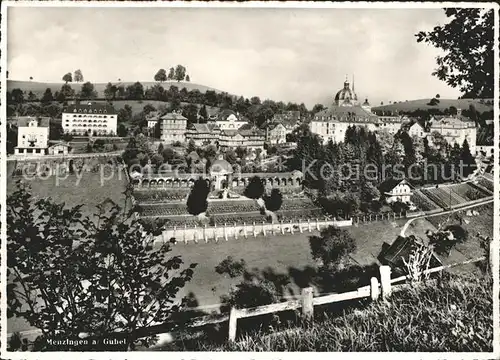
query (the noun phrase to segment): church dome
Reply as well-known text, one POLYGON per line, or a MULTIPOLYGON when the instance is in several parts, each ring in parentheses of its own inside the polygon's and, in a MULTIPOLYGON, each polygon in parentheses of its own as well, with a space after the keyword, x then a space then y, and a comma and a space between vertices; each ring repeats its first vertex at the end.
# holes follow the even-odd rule
POLYGON ((353 88, 351 91, 349 82, 346 80, 344 83, 344 88, 337 92, 337 93, 335 97, 335 104, 339 106, 344 104, 347 105, 351 105, 357 102, 357 96, 353 88))
POLYGON ((227 161, 221 158, 218 158, 220 159, 214 161, 210 168, 210 172, 213 173, 224 173, 228 174, 229 173, 233 173, 232 165, 227 161))

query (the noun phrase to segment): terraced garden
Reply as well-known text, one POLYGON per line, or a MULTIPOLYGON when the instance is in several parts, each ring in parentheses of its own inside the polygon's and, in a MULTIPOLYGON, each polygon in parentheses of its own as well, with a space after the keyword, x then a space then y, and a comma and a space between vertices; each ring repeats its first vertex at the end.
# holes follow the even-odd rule
POLYGON ((493 193, 494 189, 494 183, 483 177, 479 177, 478 180, 478 184, 493 193))
POLYGON ((135 190, 133 196, 139 203, 144 202, 158 202, 184 200, 191 190, 187 187, 186 189, 164 190, 135 190))
POLYGON ((413 203, 421 210, 426 211, 431 211, 439 208, 440 207, 433 202, 419 190, 415 190, 413 195, 412 198, 413 203))

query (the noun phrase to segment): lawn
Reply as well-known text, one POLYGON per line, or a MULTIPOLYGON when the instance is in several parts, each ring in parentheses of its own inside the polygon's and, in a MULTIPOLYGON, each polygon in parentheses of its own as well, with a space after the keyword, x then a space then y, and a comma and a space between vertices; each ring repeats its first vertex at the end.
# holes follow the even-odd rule
MULTIPOLYGON (((112 180, 105 180, 101 183, 100 173, 88 172, 83 172, 80 179, 75 175, 70 175, 65 180, 61 177, 58 181, 54 175, 45 180, 40 179, 28 180, 22 180, 31 187, 33 196, 37 198, 49 197, 54 201, 58 203, 65 203, 67 207, 84 204, 82 210, 87 216, 95 213, 98 204, 109 198, 122 207, 125 199, 122 193, 125 190, 126 178, 124 174, 116 174, 112 180)), ((12 193, 16 189, 15 179, 8 177, 7 184, 7 194, 12 193)))

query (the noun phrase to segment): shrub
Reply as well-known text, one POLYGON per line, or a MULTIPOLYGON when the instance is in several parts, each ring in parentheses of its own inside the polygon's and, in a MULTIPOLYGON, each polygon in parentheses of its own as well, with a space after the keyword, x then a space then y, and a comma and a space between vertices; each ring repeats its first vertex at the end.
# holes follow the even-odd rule
POLYGON ((245 196, 252 199, 256 199, 261 198, 264 193, 265 189, 261 179, 257 176, 253 176, 250 180, 244 192, 245 196))
POLYGON ((280 208, 283 202, 283 197, 280 191, 281 190, 274 188, 276 189, 272 189, 270 196, 265 196, 264 199, 266 207, 267 210, 272 211, 278 211, 280 208))
POLYGON ((355 241, 346 230, 341 229, 331 226, 322 230, 321 231, 320 236, 310 236, 309 241, 313 259, 317 260, 321 260, 323 267, 331 269, 338 269, 343 263, 346 260, 347 256, 356 250, 356 245, 355 241))
POLYGON ((208 207, 207 199, 209 192, 209 186, 206 180, 199 178, 194 184, 190 194, 188 198, 187 203, 188 212, 193 215, 197 215, 206 211, 208 207))

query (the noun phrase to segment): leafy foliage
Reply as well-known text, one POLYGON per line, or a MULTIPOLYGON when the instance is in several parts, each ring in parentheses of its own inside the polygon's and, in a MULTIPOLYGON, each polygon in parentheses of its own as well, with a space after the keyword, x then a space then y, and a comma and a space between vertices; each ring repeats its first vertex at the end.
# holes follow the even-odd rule
POLYGON ((206 211, 208 207, 207 199, 209 192, 209 185, 205 179, 200 178, 196 180, 190 193, 187 202, 187 208, 189 213, 193 215, 198 215, 206 211))
MULTIPOLYGON (((75 338, 84 332, 95 338, 102 338, 114 333, 121 333, 126 340, 125 349, 132 349, 137 340, 139 330, 152 324, 165 322, 184 306, 185 300, 175 303, 178 292, 192 277, 196 264, 192 264, 187 268, 181 269, 183 262, 179 256, 168 257, 170 249, 167 244, 154 247, 154 239, 160 233, 158 228, 142 226, 130 213, 126 213, 110 200, 99 205, 94 221, 82 215, 81 206, 67 208, 48 199, 34 200, 26 187, 19 181, 17 190, 8 197, 7 226, 8 292, 8 316, 23 317, 30 325, 42 330, 42 339, 60 339, 75 338)), ((47 349, 48 344, 42 341, 47 349)))
POLYGON ((244 193, 244 197, 245 196, 252 199, 257 199, 261 198, 264 193, 265 189, 263 184, 261 178, 257 176, 255 176, 250 179, 249 183, 245 189, 244 193))
POLYGON ((464 98, 493 98, 494 78, 493 73, 494 55, 493 51, 494 43, 493 25, 494 9, 485 10, 480 8, 445 8, 445 14, 451 20, 444 25, 435 27, 431 32, 422 31, 416 34, 417 42, 425 42, 443 50, 446 55, 435 57, 438 66, 433 75, 444 81, 450 86, 459 88, 464 94, 464 98))
POLYGON ((356 244, 354 240, 347 231, 333 226, 329 226, 321 231, 320 236, 310 236, 309 239, 312 256, 315 260, 321 260, 323 266, 328 269, 337 269, 342 268, 349 255, 356 250, 356 244))
POLYGON ((264 196, 265 205, 267 210, 272 211, 277 211, 280 209, 283 202, 283 197, 280 190, 276 188, 275 188, 271 190, 271 194, 268 196, 264 196))

